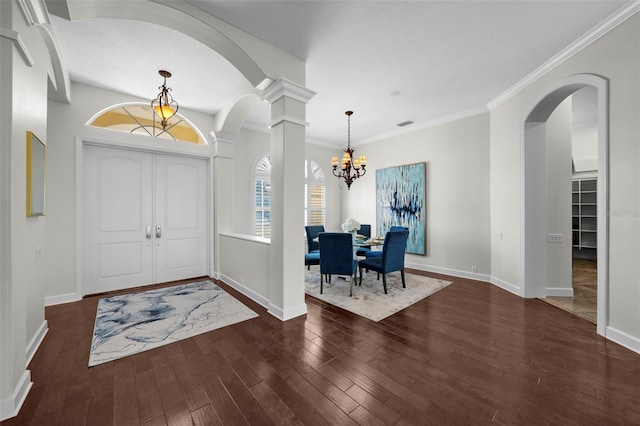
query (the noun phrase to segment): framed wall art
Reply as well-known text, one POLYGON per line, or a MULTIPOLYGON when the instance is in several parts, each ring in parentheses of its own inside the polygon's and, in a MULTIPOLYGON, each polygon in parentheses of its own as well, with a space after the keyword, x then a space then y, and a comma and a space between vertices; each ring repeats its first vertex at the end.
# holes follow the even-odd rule
POLYGON ((46 161, 46 145, 32 132, 28 131, 26 135, 26 215, 30 217, 33 216, 44 216, 45 212, 45 183, 46 161))
POLYGON ((376 170, 376 218, 378 235, 385 235, 391 226, 403 226, 409 228, 409 236, 406 252, 412 254, 426 255, 426 163, 422 162, 376 170))

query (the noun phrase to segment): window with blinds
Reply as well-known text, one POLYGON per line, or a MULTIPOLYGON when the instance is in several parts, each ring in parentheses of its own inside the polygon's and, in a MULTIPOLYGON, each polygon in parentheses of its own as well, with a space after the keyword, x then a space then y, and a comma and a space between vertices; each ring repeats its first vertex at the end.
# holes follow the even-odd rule
MULTIPOLYGON (((271 188, 271 167, 270 156, 263 156, 255 165, 253 182, 255 203, 253 204, 255 213, 254 216, 254 235, 266 238, 271 238, 270 206, 271 188)), ((325 225, 325 220, 326 187, 324 173, 318 163, 312 160, 305 160, 305 225, 325 225)))
POLYGON ((270 210, 271 188, 271 169, 270 156, 265 156, 257 163, 254 176, 255 201, 254 206, 255 213, 254 218, 254 235, 265 238, 271 238, 271 232, 270 210))
POLYGON ((305 177, 306 181, 305 188, 305 225, 325 225, 325 179, 324 174, 319 164, 312 160, 305 160, 305 177))

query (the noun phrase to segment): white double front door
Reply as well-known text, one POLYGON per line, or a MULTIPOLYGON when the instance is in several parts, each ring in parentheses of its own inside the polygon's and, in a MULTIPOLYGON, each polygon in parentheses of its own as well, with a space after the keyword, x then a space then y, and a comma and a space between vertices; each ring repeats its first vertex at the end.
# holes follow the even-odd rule
POLYGON ((139 286, 208 275, 208 228, 207 161, 202 159, 87 145, 84 150, 84 213, 83 294, 93 294, 139 286))

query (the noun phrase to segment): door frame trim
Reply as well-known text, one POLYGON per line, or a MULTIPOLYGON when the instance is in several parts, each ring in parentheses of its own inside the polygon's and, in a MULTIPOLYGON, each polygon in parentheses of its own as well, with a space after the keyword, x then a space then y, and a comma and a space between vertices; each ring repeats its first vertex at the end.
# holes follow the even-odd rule
POLYGON ((527 124, 546 123, 548 117, 563 100, 581 88, 589 86, 597 90, 598 143, 597 206, 597 333, 609 339, 609 301, 608 297, 609 285, 609 182, 609 155, 609 83, 607 79, 594 74, 577 74, 565 78, 552 85, 537 98, 520 122, 521 180, 521 216, 520 220, 521 232, 521 264, 520 268, 521 292, 522 297, 545 297, 546 289, 529 282, 527 272, 532 266, 528 251, 543 249, 546 254, 546 243, 530 247, 527 229, 528 213, 526 209, 527 192, 525 187, 527 180, 527 158, 525 154, 525 148, 532 135, 528 130, 527 124))
POLYGON ((212 260, 214 252, 213 223, 213 182, 213 157, 210 145, 196 145, 184 142, 177 142, 184 145, 185 150, 176 149, 175 142, 172 147, 156 145, 151 146, 141 145, 135 145, 118 141, 76 136, 75 163, 76 178, 75 183, 75 225, 76 229, 75 256, 76 293, 81 300, 85 296, 83 268, 84 260, 84 253, 83 249, 85 236, 84 203, 84 182, 85 172, 84 168, 85 146, 93 146, 135 151, 179 157, 185 157, 202 159, 207 161, 207 174, 206 191, 208 199, 206 204, 207 208, 207 269, 212 277, 212 260))

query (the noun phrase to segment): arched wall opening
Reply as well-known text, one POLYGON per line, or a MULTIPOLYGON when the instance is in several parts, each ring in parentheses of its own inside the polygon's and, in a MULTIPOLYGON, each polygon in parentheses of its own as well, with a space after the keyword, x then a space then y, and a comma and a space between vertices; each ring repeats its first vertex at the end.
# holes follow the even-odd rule
POLYGON ((553 86, 536 101, 531 111, 522 122, 522 204, 521 225, 524 237, 522 241, 522 295, 527 298, 546 297, 547 245, 547 216, 538 212, 547 210, 546 173, 540 173, 545 167, 546 123, 550 116, 563 101, 579 89, 590 86, 597 90, 598 160, 597 187, 597 334, 605 335, 608 306, 607 296, 608 284, 608 222, 607 218, 608 140, 608 81, 596 75, 582 74, 569 77, 553 86))

